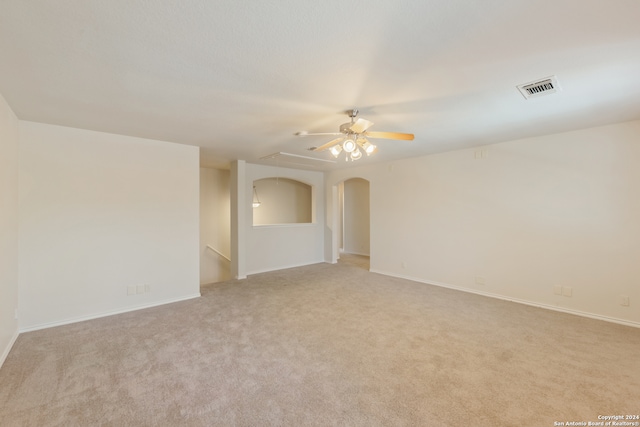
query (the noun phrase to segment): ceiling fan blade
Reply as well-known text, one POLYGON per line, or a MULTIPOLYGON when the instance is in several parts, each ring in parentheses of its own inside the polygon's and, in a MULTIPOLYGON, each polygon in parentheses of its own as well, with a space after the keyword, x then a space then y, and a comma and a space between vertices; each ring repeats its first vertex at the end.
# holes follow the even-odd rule
POLYGON ((300 136, 328 136, 337 135, 341 135, 343 134, 339 132, 319 133, 311 133, 304 131, 301 131, 297 132, 293 135, 300 136))
POLYGON ((342 137, 338 138, 337 138, 321 146, 314 149, 313 151, 322 151, 329 148, 338 143, 344 138, 342 137))
POLYGON ((403 133, 391 132, 378 132, 374 131, 372 132, 367 132, 363 135, 370 138, 381 138, 385 139, 404 140, 414 140, 414 134, 403 133))
POLYGON ((360 118, 358 118, 350 127, 350 128, 353 133, 360 134, 364 132, 370 127, 374 124, 374 123, 364 119, 360 118))

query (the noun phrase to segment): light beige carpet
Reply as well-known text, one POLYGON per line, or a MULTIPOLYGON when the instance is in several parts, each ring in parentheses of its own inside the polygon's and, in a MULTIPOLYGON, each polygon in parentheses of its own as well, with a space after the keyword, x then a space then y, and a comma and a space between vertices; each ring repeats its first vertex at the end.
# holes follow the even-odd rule
POLYGON ((342 262, 337 265, 322 264, 256 275, 242 281, 231 281, 202 287, 203 298, 20 335, 0 372, 0 426, 540 426, 554 426, 554 422, 597 421, 599 415, 640 414, 640 330, 375 274, 362 269, 362 262, 342 262))

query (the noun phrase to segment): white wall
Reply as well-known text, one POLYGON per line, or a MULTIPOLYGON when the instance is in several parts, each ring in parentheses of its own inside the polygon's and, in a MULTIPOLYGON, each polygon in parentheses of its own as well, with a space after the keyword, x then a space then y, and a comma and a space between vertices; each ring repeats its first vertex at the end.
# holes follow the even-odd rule
POLYGON ((234 279, 246 279, 246 249, 247 245, 246 238, 246 232, 248 227, 251 223, 251 217, 247 217, 247 202, 251 207, 251 201, 247 199, 247 193, 246 162, 243 160, 232 161, 230 167, 230 201, 231 223, 230 252, 231 250, 231 274, 234 279))
POLYGON ((343 211, 343 248, 344 252, 354 254, 370 256, 370 211, 369 182, 360 178, 353 178, 344 182, 343 211))
POLYGON ((15 318, 15 312, 18 308, 19 281, 18 276, 18 230, 19 226, 18 191, 18 163, 19 127, 17 118, 2 96, 0 94, 0 366, 1 366, 18 334, 18 322, 15 318))
POLYGON ((207 168, 200 168, 200 284, 214 283, 227 280, 231 278, 230 262, 207 247, 209 245, 219 251, 227 257, 230 257, 230 170, 223 170, 207 168))
MULTIPOLYGON (((338 191, 337 198, 337 209, 336 213, 339 217, 335 219, 337 223, 332 227, 335 227, 336 241, 334 244, 338 247, 340 251, 344 251, 344 181, 338 184, 334 189, 338 191)), ((332 217, 328 213, 327 218, 332 217)), ((327 206, 331 205, 331 203, 327 203, 327 206)), ((329 197, 328 200, 332 200, 329 197)))
POLYGON ((640 120, 615 125, 502 143, 484 147, 484 155, 478 150, 464 150, 329 173, 327 179, 329 187, 351 176, 359 176, 371 180, 371 270, 383 273, 588 315, 640 326, 640 200, 638 189, 640 178, 640 120), (573 290, 571 297, 554 294, 556 287, 573 290), (631 306, 620 305, 622 295, 630 297, 631 306))
POLYGON ((244 184, 244 222, 245 238, 246 274, 250 274, 322 262, 324 261, 325 218, 324 187, 324 174, 321 172, 292 169, 250 164, 246 163, 246 180, 244 184), (253 181, 268 177, 275 177, 286 178, 302 182, 312 186, 312 205, 314 222, 309 224, 292 224, 253 226, 252 189, 253 181))
POLYGON ((30 330, 199 296, 199 151, 197 147, 21 121, 20 126, 20 330, 30 330), (127 295, 132 288, 140 294, 127 295))

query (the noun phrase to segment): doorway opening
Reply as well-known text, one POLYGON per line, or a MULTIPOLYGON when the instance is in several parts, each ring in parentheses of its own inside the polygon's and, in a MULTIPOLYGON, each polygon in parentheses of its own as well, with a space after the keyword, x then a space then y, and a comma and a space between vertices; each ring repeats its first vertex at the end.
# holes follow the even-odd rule
POLYGON ((360 178, 350 178, 338 184, 338 223, 337 232, 338 262, 345 263, 369 270, 370 265, 370 181, 360 178))

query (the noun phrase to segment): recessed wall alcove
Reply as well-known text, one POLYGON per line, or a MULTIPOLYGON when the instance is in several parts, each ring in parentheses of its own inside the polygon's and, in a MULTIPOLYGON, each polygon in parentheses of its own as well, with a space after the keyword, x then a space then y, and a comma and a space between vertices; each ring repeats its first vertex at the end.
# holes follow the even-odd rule
POLYGON ((271 177, 252 181, 255 190, 253 198, 259 200, 260 205, 253 208, 253 226, 292 224, 306 224, 314 222, 313 207, 313 187, 303 182, 287 178, 279 178, 271 177))

